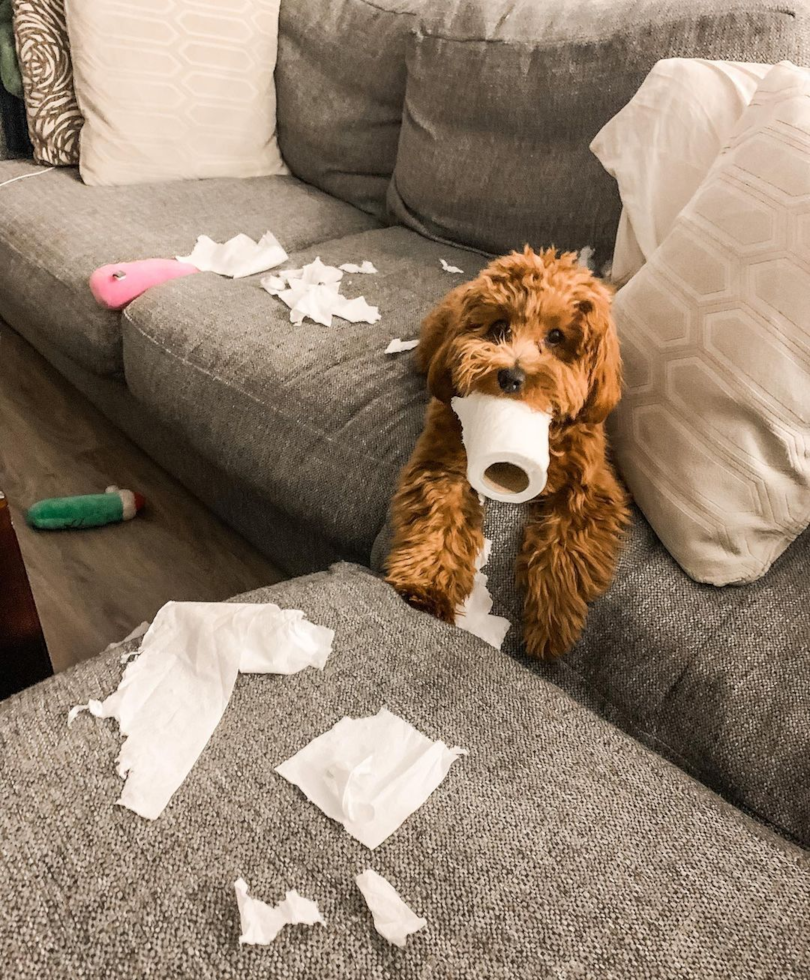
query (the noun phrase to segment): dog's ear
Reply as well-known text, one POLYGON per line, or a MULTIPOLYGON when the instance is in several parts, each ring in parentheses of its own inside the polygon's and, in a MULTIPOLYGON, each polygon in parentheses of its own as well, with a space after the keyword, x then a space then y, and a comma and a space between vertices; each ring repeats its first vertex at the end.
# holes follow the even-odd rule
POLYGON ((448 404, 455 393, 450 360, 450 344, 463 327, 463 311, 465 298, 470 291, 471 283, 464 283, 454 289, 426 316, 421 325, 420 342, 416 349, 416 364, 418 369, 427 376, 427 385, 431 395, 448 404))
POLYGON ((599 280, 594 280, 587 297, 579 303, 580 313, 589 330, 590 338, 589 393, 579 418, 586 422, 599 423, 604 421, 620 400, 622 388, 622 367, 618 337, 611 311, 612 290, 599 280))

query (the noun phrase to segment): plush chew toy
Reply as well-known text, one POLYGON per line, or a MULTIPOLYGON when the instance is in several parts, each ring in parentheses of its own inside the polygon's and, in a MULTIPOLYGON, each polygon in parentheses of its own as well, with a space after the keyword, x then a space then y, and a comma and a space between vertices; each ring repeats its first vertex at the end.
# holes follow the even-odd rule
POLYGON ((172 279, 187 276, 200 271, 196 266, 172 259, 147 259, 138 261, 107 265, 100 267, 91 274, 89 282, 91 291, 99 304, 111 310, 121 310, 150 287, 172 279))
POLYGON ((33 505, 26 514, 26 519, 32 527, 40 529, 61 529, 95 527, 132 519, 146 505, 142 494, 110 486, 105 493, 72 497, 45 499, 33 505))

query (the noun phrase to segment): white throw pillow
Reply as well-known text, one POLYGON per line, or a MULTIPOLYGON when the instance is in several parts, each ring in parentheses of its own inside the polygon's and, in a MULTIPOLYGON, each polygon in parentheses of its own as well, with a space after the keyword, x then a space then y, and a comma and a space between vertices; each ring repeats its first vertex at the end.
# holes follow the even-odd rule
POLYGON ((607 171, 617 180, 623 207, 613 258, 612 279, 620 285, 633 276, 668 234, 678 213, 689 202, 713 163, 759 83, 772 67, 767 65, 678 58, 658 61, 629 103, 601 129, 589 146, 607 171))
POLYGON ((773 69, 761 83, 704 183, 676 220, 669 235, 645 265, 616 296, 614 310, 625 362, 626 393, 613 417, 612 434, 617 461, 633 495, 668 550, 693 579, 719 585, 757 580, 810 521, 810 73, 784 62, 773 69))
POLYGON ((186 178, 241 177, 287 173, 277 144, 274 72, 277 52, 279 0, 244 0, 234 5, 215 0, 65 0, 76 96, 85 120, 80 141, 80 173, 87 184, 110 185, 186 178))

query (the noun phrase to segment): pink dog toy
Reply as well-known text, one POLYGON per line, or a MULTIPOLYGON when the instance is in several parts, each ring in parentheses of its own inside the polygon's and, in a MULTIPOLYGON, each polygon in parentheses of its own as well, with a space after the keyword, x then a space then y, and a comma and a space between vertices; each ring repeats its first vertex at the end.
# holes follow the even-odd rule
POLYGON ((92 273, 89 280, 90 289, 99 304, 111 310, 121 310, 150 287, 174 279, 190 275, 199 271, 195 266, 172 259, 147 259, 138 261, 106 265, 99 268, 92 273))

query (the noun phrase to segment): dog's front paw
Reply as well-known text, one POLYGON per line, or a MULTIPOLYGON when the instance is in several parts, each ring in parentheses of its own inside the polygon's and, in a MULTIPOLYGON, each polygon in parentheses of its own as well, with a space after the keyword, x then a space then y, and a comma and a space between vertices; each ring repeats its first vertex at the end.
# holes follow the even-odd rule
POLYGON ((455 605, 452 598, 437 588, 428 586, 391 582, 395 589, 409 605, 416 609, 426 612, 447 623, 455 623, 455 605))
POLYGON ((565 643, 560 636, 555 636, 550 632, 548 624, 525 622, 523 632, 527 653, 532 657, 539 660, 550 661, 556 659, 566 652, 570 645, 565 643))

